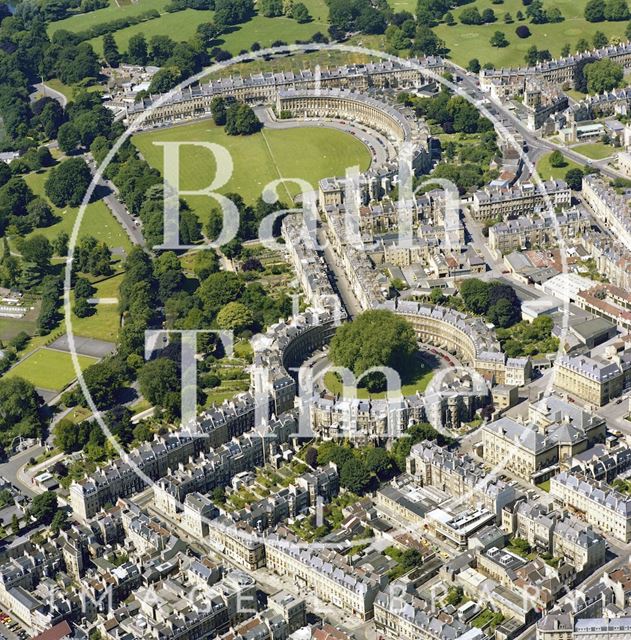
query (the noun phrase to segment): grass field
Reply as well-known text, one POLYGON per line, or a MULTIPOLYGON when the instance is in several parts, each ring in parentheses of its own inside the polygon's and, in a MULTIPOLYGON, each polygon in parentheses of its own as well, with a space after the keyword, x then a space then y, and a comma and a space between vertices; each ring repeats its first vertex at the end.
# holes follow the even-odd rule
POLYGON ((566 165, 562 167, 551 167, 549 159, 552 152, 542 157, 536 164, 536 168, 542 180, 547 180, 551 178, 558 179, 564 179, 566 174, 569 169, 578 168, 582 168, 578 164, 566 158, 566 165))
POLYGON ((464 25, 459 22, 459 15, 465 7, 452 11, 458 25, 450 26, 442 24, 435 28, 437 35, 444 40, 450 51, 449 55, 456 63, 465 66, 471 58, 478 58, 482 64, 490 62, 499 67, 524 65, 524 54, 534 44, 540 49, 549 49, 553 57, 558 57, 564 44, 574 47, 580 38, 589 38, 597 29, 603 32, 611 39, 616 37, 623 40, 627 22, 602 22, 595 25, 584 20, 584 10, 587 0, 558 0, 545 6, 556 6, 566 19, 562 22, 554 24, 533 25, 527 20, 518 23, 515 17, 518 10, 525 14, 525 7, 521 0, 505 0, 503 4, 493 5, 491 0, 478 0, 473 4, 467 4, 466 8, 475 6, 481 11, 487 8, 492 8, 497 16, 497 22, 485 25, 464 25), (510 44, 504 48, 493 48, 488 41, 496 30, 505 34, 510 44), (528 39, 519 39, 515 33, 515 28, 521 24, 527 24, 532 34, 528 39), (516 22, 512 24, 504 24, 503 17, 508 11, 516 22))
MULTIPOLYGON (((45 348, 41 348, 33 353, 3 375, 7 377, 21 377, 29 381, 36 387, 58 391, 64 388, 76 378, 75 371, 70 354, 45 348)), ((96 363, 97 359, 84 356, 78 356, 79 363, 82 369, 96 363)))
MULTIPOLYGON (((72 319, 72 328, 74 335, 90 337, 115 343, 120 326, 120 317, 117 304, 98 304, 93 315, 83 318, 78 318, 73 312, 72 319)), ((93 284, 96 290, 94 298, 117 298, 123 273, 93 284)))
MULTIPOLYGON (((401 395, 406 396, 412 395, 418 392, 422 392, 426 389, 434 374, 434 370, 429 368, 423 363, 419 362, 418 368, 406 383, 401 385, 401 395)), ((330 393, 337 395, 341 395, 343 391, 343 387, 341 379, 334 372, 328 371, 324 377, 324 384, 330 393)), ((367 389, 357 387, 357 398, 362 399, 377 399, 386 398, 386 392, 370 393, 367 389)))
MULTIPOLYGON (((131 248, 131 243, 126 233, 103 201, 100 200, 89 204, 85 211, 79 231, 79 237, 90 235, 107 243, 110 248, 121 248, 128 252, 131 248)), ((53 226, 34 230, 31 234, 40 234, 50 239, 56 237, 62 230, 70 235, 76 220, 79 209, 70 207, 61 209, 49 203, 59 220, 53 226)), ((47 200, 44 189, 44 185, 49 171, 44 171, 29 174, 24 178, 33 192, 47 200)))
MULTIPOLYGON (((219 191, 223 193, 234 192, 241 194, 246 202, 254 202, 261 194, 262 190, 270 181, 283 177, 301 178, 316 186, 318 181, 324 177, 344 174, 346 168, 358 164, 361 170, 367 169, 370 163, 370 153, 366 146, 350 134, 324 127, 305 127, 283 130, 265 130, 250 136, 227 136, 221 127, 217 127, 209 119, 199 122, 140 134, 133 137, 133 142, 151 165, 161 170, 163 162, 163 148, 154 144, 159 141, 208 141, 222 145, 230 152, 234 165, 232 177, 219 191)), ((193 146, 181 148, 181 188, 192 190, 206 187, 215 175, 215 161, 209 150, 193 146)), ((188 201, 203 219, 213 204, 207 197, 189 196, 188 201)), ((293 196, 299 192, 298 188, 288 184, 289 193, 293 196)))
POLYGON ((170 0, 138 0, 134 3, 123 3, 117 4, 114 0, 110 0, 110 6, 96 11, 76 15, 59 21, 51 22, 48 26, 48 33, 50 37, 56 30, 66 30, 72 32, 76 32, 83 31, 93 26, 112 21, 123 17, 134 16, 144 13, 153 8, 161 12, 168 3, 169 5, 170 0))
POLYGON ((572 150, 591 159, 598 160, 613 156, 618 150, 611 146, 599 142, 597 143, 588 143, 573 147, 572 150))

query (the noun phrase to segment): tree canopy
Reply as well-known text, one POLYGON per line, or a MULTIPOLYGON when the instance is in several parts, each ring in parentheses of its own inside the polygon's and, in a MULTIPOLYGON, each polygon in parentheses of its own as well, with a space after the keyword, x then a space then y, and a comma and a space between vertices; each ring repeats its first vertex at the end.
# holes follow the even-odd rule
MULTIPOLYGON (((381 310, 366 311, 352 321, 339 327, 331 343, 329 354, 332 364, 348 368, 358 377, 372 367, 389 367, 397 371, 403 379, 412 368, 414 358, 417 351, 417 341, 414 329, 406 320, 389 311, 381 310)), ((371 373, 361 380, 370 391, 378 391, 385 388, 385 377, 379 373, 371 373)))

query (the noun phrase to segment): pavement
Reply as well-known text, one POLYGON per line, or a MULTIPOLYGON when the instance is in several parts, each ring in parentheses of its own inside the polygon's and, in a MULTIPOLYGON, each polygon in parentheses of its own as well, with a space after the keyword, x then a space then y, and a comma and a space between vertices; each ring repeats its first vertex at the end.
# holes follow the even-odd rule
POLYGON ((46 97, 50 97, 56 100, 60 103, 62 107, 66 107, 68 101, 65 95, 58 91, 53 89, 44 83, 42 82, 34 85, 35 91, 30 95, 31 101, 35 101, 39 95, 46 97))
MULTIPOLYGON (((77 354, 97 358, 101 358, 105 357, 114 351, 116 346, 115 343, 105 341, 92 338, 78 336, 74 335, 74 342, 75 350, 77 354)), ((46 348, 67 352, 71 352, 68 335, 64 334, 53 342, 46 348)))
POLYGON ((32 498, 39 493, 26 475, 23 468, 31 458, 35 458, 44 453, 45 447, 41 445, 36 445, 14 455, 7 461, 0 464, 0 475, 5 478, 26 495, 32 498))

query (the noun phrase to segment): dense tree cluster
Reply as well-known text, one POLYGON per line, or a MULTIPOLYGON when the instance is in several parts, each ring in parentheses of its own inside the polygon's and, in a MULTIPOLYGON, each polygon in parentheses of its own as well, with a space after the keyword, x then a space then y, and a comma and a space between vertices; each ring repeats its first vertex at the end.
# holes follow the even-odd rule
POLYGON ((624 74, 622 66, 606 58, 586 65, 583 69, 583 75, 585 79, 588 93, 603 93, 611 90, 619 86, 623 79, 624 74))
POLYGON ((71 206, 75 207, 81 204, 92 178, 91 172, 85 161, 81 158, 71 158, 54 167, 50 172, 45 185, 46 194, 53 203, 59 207, 71 206))
POLYGON ((484 315, 488 321, 502 328, 509 327, 519 321, 521 314, 521 305, 512 286, 496 281, 487 282, 474 278, 463 281, 460 287, 460 294, 467 309, 475 314, 484 315))
POLYGON ((627 21, 631 16, 627 0, 588 0, 585 6, 584 13, 585 19, 590 22, 613 21, 627 21))
POLYGON ((257 132, 262 128, 262 124, 258 119, 252 107, 244 103, 234 103, 229 106, 226 113, 225 132, 229 135, 249 135, 257 132))
MULTIPOLYGON (((417 345, 416 335, 412 326, 404 319, 388 311, 376 310, 363 313, 351 322, 344 324, 338 328, 331 342, 329 354, 331 361, 334 365, 347 368, 356 376, 360 376, 370 369, 376 367, 387 367, 396 371, 403 380, 413 368, 417 345)), ((359 384, 371 391, 381 391, 386 387, 386 381, 382 373, 373 372, 365 375, 359 384)))
POLYGON ((34 387, 30 382, 18 377, 0 378, 0 414, 2 418, 0 432, 0 444, 5 448, 11 445, 14 438, 19 437, 40 437, 42 429, 42 418, 40 412, 40 406, 41 400, 34 387))

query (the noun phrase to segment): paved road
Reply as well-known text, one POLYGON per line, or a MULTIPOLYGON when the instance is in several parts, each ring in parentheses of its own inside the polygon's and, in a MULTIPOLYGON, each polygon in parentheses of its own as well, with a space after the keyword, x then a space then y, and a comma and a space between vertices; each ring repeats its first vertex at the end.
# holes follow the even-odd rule
POLYGON ((7 479, 18 488, 26 495, 33 498, 37 493, 30 481, 26 480, 21 470, 31 457, 35 458, 43 453, 45 450, 44 446, 37 445, 26 450, 14 455, 7 461, 0 464, 0 475, 7 479))
POLYGON ((53 89, 44 83, 38 83, 33 86, 37 90, 30 96, 32 101, 35 100, 37 95, 40 94, 45 97, 50 97, 56 100, 60 103, 62 107, 66 107, 68 101, 65 95, 60 92, 53 89))
MULTIPOLYGON (((119 199, 117 187, 108 179, 101 177, 97 185, 105 190, 109 193, 102 199, 115 217, 123 227, 132 242, 137 245, 142 246, 146 244, 140 228, 136 225, 136 221, 119 199)), ((95 174, 97 167, 93 159, 89 154, 85 154, 85 159, 93 175, 95 174)))

